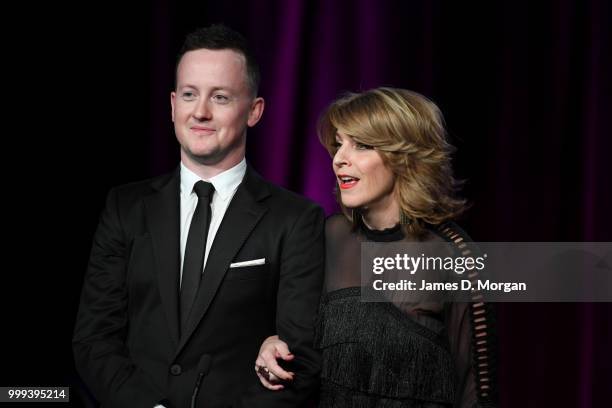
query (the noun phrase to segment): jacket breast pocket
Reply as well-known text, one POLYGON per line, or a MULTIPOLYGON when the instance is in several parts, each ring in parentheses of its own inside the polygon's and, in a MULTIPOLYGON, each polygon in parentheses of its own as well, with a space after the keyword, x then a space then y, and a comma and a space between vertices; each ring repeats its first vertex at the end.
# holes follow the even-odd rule
POLYGON ((267 264, 262 265, 257 265, 242 267, 238 267, 230 268, 226 274, 224 280, 227 281, 241 281, 248 280, 267 279, 269 276, 269 268, 267 264))

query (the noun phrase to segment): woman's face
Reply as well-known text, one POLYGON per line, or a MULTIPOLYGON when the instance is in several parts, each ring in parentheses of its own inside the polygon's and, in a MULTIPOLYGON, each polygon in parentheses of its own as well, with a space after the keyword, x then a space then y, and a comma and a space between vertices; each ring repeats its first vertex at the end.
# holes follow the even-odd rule
POLYGON ((394 200, 393 189, 394 191, 395 178, 392 172, 384 163, 379 153, 372 147, 356 142, 349 136, 339 132, 336 136, 337 150, 333 159, 333 165, 341 195, 342 204, 348 208, 360 208, 372 211, 390 209, 394 200))

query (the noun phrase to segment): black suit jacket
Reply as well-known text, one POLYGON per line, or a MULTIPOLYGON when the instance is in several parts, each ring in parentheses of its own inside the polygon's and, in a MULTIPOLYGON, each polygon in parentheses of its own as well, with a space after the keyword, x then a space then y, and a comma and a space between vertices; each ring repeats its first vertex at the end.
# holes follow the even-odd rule
POLYGON ((303 198, 264 181, 249 167, 229 206, 214 240, 189 321, 185 328, 179 328, 180 210, 180 172, 115 188, 110 191, 95 235, 75 328, 73 346, 77 369, 98 400, 106 407, 151 407, 164 398, 173 407, 188 407, 199 371, 204 373, 197 406, 216 407, 294 407, 303 405, 317 390, 321 356, 312 347, 314 317, 321 292, 324 258, 323 212, 319 207, 303 198), (297 357, 290 369, 297 373, 293 384, 278 392, 269 391, 260 385, 254 371, 254 362, 261 343, 266 337, 277 332, 297 357), (230 263, 265 258, 265 265, 230 268, 230 263), (198 371, 198 361, 205 363, 198 371))

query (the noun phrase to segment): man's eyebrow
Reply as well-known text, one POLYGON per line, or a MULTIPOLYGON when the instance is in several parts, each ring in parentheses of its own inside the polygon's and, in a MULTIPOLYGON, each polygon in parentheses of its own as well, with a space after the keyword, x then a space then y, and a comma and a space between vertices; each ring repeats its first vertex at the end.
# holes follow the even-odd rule
MULTIPOLYGON (((226 92, 234 93, 236 92, 233 87, 220 85, 219 86, 215 86, 211 88, 210 88, 209 92, 225 91, 226 92)), ((179 86, 177 89, 180 90, 191 89, 195 90, 200 91, 200 87, 199 89, 196 85, 188 84, 184 84, 179 86)))
POLYGON ((225 91, 232 92, 234 91, 233 88, 232 88, 228 86, 216 86, 211 89, 213 92, 216 91, 225 91))
POLYGON ((178 89, 183 89, 188 88, 197 89, 197 87, 193 85, 187 84, 183 84, 178 87, 178 89))

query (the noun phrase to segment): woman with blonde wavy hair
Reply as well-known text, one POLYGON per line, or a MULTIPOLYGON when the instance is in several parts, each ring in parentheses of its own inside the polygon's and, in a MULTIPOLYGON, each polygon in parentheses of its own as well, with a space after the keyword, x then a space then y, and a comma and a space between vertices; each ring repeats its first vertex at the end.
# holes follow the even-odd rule
MULTIPOLYGON (((383 302, 362 302, 361 297, 364 284, 361 274, 361 243, 366 242, 450 243, 457 251, 465 251, 470 238, 452 221, 466 209, 465 201, 456 196, 459 185, 452 173, 451 156, 454 150, 447 138, 442 115, 434 103, 418 93, 402 89, 379 88, 359 93, 351 93, 332 103, 323 114, 319 123, 319 140, 332 156, 337 182, 336 194, 343 213, 329 217, 326 226, 326 265, 324 290, 318 315, 315 345, 321 350, 323 358, 319 407, 457 407, 494 406, 495 396, 491 318, 489 306, 481 302, 449 302, 439 298, 390 296, 383 302)), ((278 364, 277 359, 288 361, 300 358, 290 353, 290 345, 273 335, 262 344, 255 368, 261 382, 267 388, 280 392, 299 379, 278 364)))

